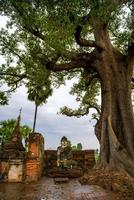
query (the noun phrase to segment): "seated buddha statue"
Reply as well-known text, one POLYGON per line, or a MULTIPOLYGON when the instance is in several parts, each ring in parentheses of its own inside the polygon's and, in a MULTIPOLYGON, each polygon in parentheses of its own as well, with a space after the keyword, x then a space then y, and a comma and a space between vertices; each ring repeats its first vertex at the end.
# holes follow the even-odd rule
POLYGON ((61 145, 57 148, 57 167, 63 168, 67 168, 69 167, 69 163, 71 163, 72 157, 72 150, 70 141, 69 141, 65 136, 61 138, 61 143, 60 141, 61 145))

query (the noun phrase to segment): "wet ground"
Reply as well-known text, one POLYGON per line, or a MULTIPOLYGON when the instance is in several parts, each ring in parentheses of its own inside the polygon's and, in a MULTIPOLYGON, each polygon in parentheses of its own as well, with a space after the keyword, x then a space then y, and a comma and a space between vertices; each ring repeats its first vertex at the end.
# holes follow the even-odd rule
POLYGON ((40 181, 33 183, 21 184, 23 183, 0 183, 0 200, 112 200, 114 199, 114 195, 110 193, 107 192, 98 186, 95 186, 81 185, 76 178, 71 180, 70 179, 68 183, 61 183, 55 184, 54 180, 53 178, 49 178, 43 177, 40 181))

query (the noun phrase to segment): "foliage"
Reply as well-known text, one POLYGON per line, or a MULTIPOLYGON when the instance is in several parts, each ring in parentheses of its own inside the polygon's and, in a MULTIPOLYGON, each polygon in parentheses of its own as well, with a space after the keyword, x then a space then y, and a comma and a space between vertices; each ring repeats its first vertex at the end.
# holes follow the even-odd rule
MULTIPOLYGON (((9 93, 10 93, 23 84, 27 87, 28 94, 28 98, 33 100, 39 103, 41 97, 39 92, 36 91, 42 88, 44 94, 42 99, 45 101, 51 93, 51 81, 54 86, 64 83, 64 77, 65 73, 61 73, 57 74, 53 73, 46 69, 46 65, 48 62, 57 58, 57 55, 62 55, 59 57, 67 63, 68 57, 66 50, 80 51, 74 45, 74 39, 72 36, 78 20, 78 16, 83 14, 87 11, 86 5, 89 3, 86 1, 73 1, 69 1, 67 4, 66 1, 54 3, 53 4, 48 1, 45 2, 41 1, 37 5, 36 1, 29 2, 25 1, 20 2, 8 1, 4 1, 0 1, 1 7, 1 14, 7 16, 8 16, 7 24, 5 29, 1 29, 0 43, 1 49, 1 55, 4 57, 5 61, 1 67, 1 71, 0 76, 3 83, 6 83, 9 88, 9 93), (35 100, 35 97, 38 93, 38 100, 35 100), (45 39, 41 38, 45 35, 45 39), (80 9, 82 5, 83 9, 80 9)), ((76 76, 77 72, 72 72, 65 78, 69 79, 74 77, 74 73, 76 76)), ((85 109, 81 104, 80 109, 85 109)))
MULTIPOLYGON (((0 121, 0 145, 9 139, 12 132, 14 128, 16 121, 15 119, 7 119, 9 120, 0 121)), ((29 126, 25 125, 24 125, 20 127, 22 138, 27 139, 31 131, 31 128, 29 126)))
POLYGON ((2 121, 0 123, 0 134, 1 142, 0 143, 4 142, 5 141, 9 138, 11 133, 12 133, 16 120, 12 119, 8 120, 2 121))
POLYGON ((8 99, 5 93, 1 91, 0 92, 0 105, 7 105, 8 103, 8 99))
POLYGON ((50 96, 52 92, 51 85, 49 78, 49 74, 47 71, 45 74, 44 70, 37 69, 36 74, 33 80, 33 77, 31 77, 31 79, 27 84, 28 92, 27 90, 28 95, 28 99, 32 101, 34 101, 37 106, 41 105, 44 101, 45 104, 47 98, 48 98, 49 94, 50 96))
POLYGON ((76 145, 73 145, 72 148, 73 151, 77 150, 77 149, 76 145))
POLYGON ((95 158, 96 163, 99 159, 100 155, 100 154, 98 149, 95 150, 95 156, 94 154, 95 158))
POLYGON ((78 145, 72 145, 72 150, 75 150, 73 151, 77 150, 80 151, 78 150, 82 150, 82 148, 83 148, 81 143, 76 144, 78 145))
POLYGON ((77 162, 75 160, 69 159, 71 160, 67 160, 67 168, 72 168, 70 169, 74 168, 77 168, 78 166, 77 162))
MULTIPOLYGON (((92 71, 90 75, 85 69, 80 75, 78 83, 75 83, 71 89, 70 94, 76 96, 76 101, 79 102, 80 102, 79 108, 74 110, 65 106, 64 107, 60 109, 60 113, 64 114, 63 115, 80 117, 84 115, 88 115, 89 114, 89 110, 90 108, 94 108, 98 115, 100 114, 100 107, 98 102, 98 98, 100 91, 100 85, 97 79, 97 77, 96 73, 93 72, 92 71)), ((96 117, 96 114, 93 114, 92 118, 95 119, 99 119, 96 117)))
POLYGON ((77 150, 82 150, 82 148, 83 148, 81 143, 78 143, 77 146, 77 150))
POLYGON ((27 125, 23 125, 22 127, 21 125, 21 130, 22 138, 24 138, 26 140, 29 136, 29 135, 31 132, 31 128, 27 125))

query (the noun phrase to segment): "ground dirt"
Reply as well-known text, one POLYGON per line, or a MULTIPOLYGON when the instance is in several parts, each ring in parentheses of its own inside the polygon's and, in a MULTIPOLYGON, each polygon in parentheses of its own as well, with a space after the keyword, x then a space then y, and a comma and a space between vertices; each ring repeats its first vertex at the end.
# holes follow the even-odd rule
POLYGON ((81 184, 96 185, 96 184, 105 189, 113 192, 116 194, 117 194, 114 200, 118 199, 121 200, 134 200, 134 178, 132 177, 131 177, 123 172, 117 171, 112 171, 90 170, 81 178, 80 179, 81 184))
POLYGON ((55 182, 53 178, 51 178, 43 177, 41 180, 34 183, 0 183, 0 200, 111 200, 115 200, 115 196, 112 192, 108 192, 99 186, 95 185, 90 186, 88 185, 81 185, 78 179, 69 179, 69 182, 65 183, 55 184, 55 182))

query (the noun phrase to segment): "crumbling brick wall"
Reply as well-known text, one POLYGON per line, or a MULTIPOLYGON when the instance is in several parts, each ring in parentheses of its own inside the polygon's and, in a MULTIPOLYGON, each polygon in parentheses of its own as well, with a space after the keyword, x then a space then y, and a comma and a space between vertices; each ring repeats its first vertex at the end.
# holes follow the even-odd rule
POLYGON ((33 135, 32 133, 29 139, 29 148, 28 152, 26 156, 25 165, 25 171, 24 169, 25 176, 25 180, 28 181, 37 181, 39 179, 43 172, 44 166, 44 140, 43 136, 39 133, 34 133, 33 135))
MULTIPOLYGON (((85 172, 88 169, 94 168, 93 167, 95 164, 95 157, 94 155, 95 151, 93 150, 79 150, 71 152, 73 153, 73 160, 76 161, 78 167, 82 168, 85 172)), ((46 150, 44 151, 45 163, 45 167, 46 169, 50 169, 50 168, 52 169, 56 167, 57 165, 57 151, 55 150, 46 150)))

